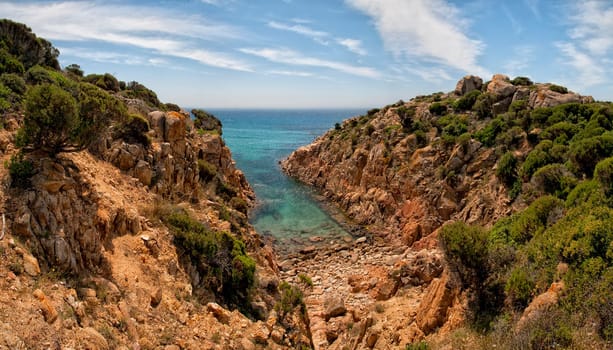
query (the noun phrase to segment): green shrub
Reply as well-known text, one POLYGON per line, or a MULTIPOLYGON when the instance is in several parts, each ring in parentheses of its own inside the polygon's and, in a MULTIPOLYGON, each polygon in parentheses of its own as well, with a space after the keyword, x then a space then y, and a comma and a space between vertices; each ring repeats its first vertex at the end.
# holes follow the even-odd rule
POLYGON ((508 128, 508 124, 503 117, 499 116, 490 122, 483 128, 479 130, 475 133, 475 138, 479 141, 486 146, 494 146, 496 138, 499 133, 508 128))
POLYGON ((23 74, 25 70, 23 64, 3 48, 0 48, 0 72, 23 74))
POLYGON ((405 350, 429 350, 430 348, 427 342, 425 341, 421 341, 417 343, 406 344, 405 346, 405 350))
POLYGON ((522 111, 527 109, 528 103, 528 102, 529 101, 521 99, 523 100, 517 100, 512 102, 509 106, 508 111, 512 113, 516 116, 522 111))
POLYGON ((311 278, 307 275, 303 273, 299 273, 298 276, 299 280, 307 286, 311 287, 313 286, 313 282, 311 278))
POLYGON ((78 64, 71 64, 65 67, 65 71, 73 75, 78 78, 82 78, 84 76, 84 72, 78 64))
POLYGON ((217 174, 217 167, 213 164, 212 164, 205 160, 201 159, 202 160, 198 160, 198 165, 199 175, 200 179, 201 179, 206 182, 211 181, 217 174))
POLYGON ((37 65, 32 67, 26 72, 25 76, 28 83, 33 85, 40 84, 49 84, 56 83, 48 69, 37 65))
POLYGON ((249 207, 247 202, 242 198, 236 196, 230 199, 229 205, 233 208, 242 213, 247 214, 249 207))
POLYGON ((306 306, 303 299, 303 294, 300 289, 284 281, 279 284, 280 297, 279 301, 275 304, 274 308, 279 315, 281 320, 283 319, 291 312, 297 307, 301 307, 300 308, 302 315, 306 315, 306 306))
POLYGON ((104 90, 109 91, 116 92, 120 91, 119 81, 112 75, 108 73, 103 74, 90 74, 84 77, 83 80, 96 86, 104 90))
POLYGON ((484 266, 487 259, 487 232, 481 228, 476 226, 469 226, 460 221, 442 226, 439 237, 444 250, 449 259, 449 261, 457 267, 463 281, 467 286, 477 282, 482 279, 485 272, 484 266))
POLYGON ((582 173, 583 173, 590 177, 592 176, 596 164, 602 159, 609 156, 613 151, 613 133, 608 132, 599 136, 584 139, 570 144, 569 157, 574 166, 582 173))
POLYGON ((133 144, 138 143, 146 147, 150 145, 151 141, 146 134, 149 130, 149 123, 147 119, 138 114, 130 114, 124 122, 118 127, 118 132, 115 136, 121 138, 128 143, 132 143, 133 144))
POLYGON ((81 147, 86 147, 100 136, 106 127, 113 121, 122 121, 126 132, 131 137, 144 145, 148 145, 148 140, 142 134, 149 130, 149 126, 147 120, 138 115, 131 115, 125 120, 127 113, 127 108, 124 103, 112 95, 101 89, 91 84, 82 82, 78 84, 79 114, 79 123, 78 128, 75 132, 74 141, 81 147))
POLYGON ((416 113, 416 107, 414 106, 406 107, 408 106, 400 106, 396 111, 400 119, 402 125, 405 132, 410 132, 414 130, 414 121, 416 113))
POLYGON ((541 108, 536 108, 530 112, 530 120, 532 124, 532 127, 536 127, 540 126, 545 125, 548 119, 553 113, 553 112, 552 108, 546 107, 539 107, 541 108))
POLYGON ((473 105, 473 109, 476 113, 478 118, 483 119, 488 118, 493 116, 493 112, 492 108, 494 101, 494 97, 489 93, 483 93, 477 97, 475 104, 473 105))
POLYGON ((70 146, 79 127, 79 121, 77 109, 77 103, 72 95, 55 85, 44 84, 36 86, 30 89, 26 95, 24 124, 18 136, 19 142, 25 145, 30 145, 34 149, 39 149, 54 155, 70 146))
POLYGON ((507 152, 499 159, 496 170, 496 175, 500 181, 509 187, 517 180, 517 159, 512 152, 507 152))
POLYGON ((194 117, 194 128, 201 129, 207 131, 215 131, 218 135, 222 135, 222 125, 221 121, 211 114, 203 110, 199 109, 192 109, 191 112, 194 117))
POLYGON ((534 173, 531 180, 537 189, 549 194, 555 195, 560 198, 564 199, 576 184, 577 180, 569 170, 562 164, 558 164, 557 163, 545 165, 534 173))
POLYGON ((230 185, 222 181, 219 181, 216 188, 216 193, 226 201, 230 201, 231 199, 237 195, 237 189, 230 185))
POLYGON ((480 95, 481 95, 481 91, 477 90, 474 90, 461 97, 454 102, 454 109, 455 109, 459 111, 464 111, 471 110, 480 95))
POLYGON ((127 84, 125 89, 121 90, 121 94, 129 98, 139 99, 143 101, 150 106, 153 107, 159 108, 161 105, 156 93, 143 85, 135 81, 132 81, 127 84))
POLYGON ((25 159, 23 153, 19 153, 16 155, 11 156, 10 162, 4 164, 8 168, 11 179, 11 186, 22 188, 27 188, 31 186, 30 179, 35 173, 33 163, 29 160, 25 159))
POLYGON ((14 93, 21 96, 21 95, 25 94, 27 87, 25 80, 19 75, 12 73, 5 73, 0 76, 0 82, 10 89, 14 93))
POLYGON ((167 216, 164 220, 170 227, 174 235, 174 242, 190 259, 193 266, 197 269, 204 280, 204 286, 208 287, 220 300, 245 309, 249 300, 249 295, 255 280, 255 261, 247 255, 244 243, 227 232, 214 232, 182 211, 177 211, 167 216))
POLYGON ((518 267, 513 269, 505 285, 505 293, 507 297, 507 301, 511 306, 517 310, 521 310, 526 307, 532 298, 532 294, 535 287, 535 283, 529 277, 525 270, 525 267, 518 267))
POLYGON ((565 121, 561 121, 546 128, 538 137, 542 140, 550 140, 555 143, 562 144, 566 144, 581 129, 576 125, 565 121))
POLYGON ((446 113, 447 111, 447 106, 439 102, 434 102, 429 106, 429 110, 431 114, 440 116, 446 113))
POLYGON ((586 203, 590 205, 605 203, 606 199, 604 192, 598 182, 594 180, 584 181, 578 184, 569 194, 566 199, 566 208, 577 207, 586 203))
POLYGON ((528 77, 518 76, 511 80, 511 84, 518 86, 529 86, 533 85, 533 83, 528 77))
POLYGON ((601 161, 596 165, 595 170, 595 177, 599 182, 607 195, 609 196, 613 196, 613 157, 609 157, 601 161))
POLYGON ((528 155, 525 160, 522 164, 521 168, 520 173, 522 177, 527 182, 537 170, 542 167, 550 163, 551 163, 552 159, 547 152, 539 148, 534 148, 528 155))
POLYGON ((511 225, 509 235, 514 242, 521 243, 527 242, 534 236, 543 232, 547 227, 552 225, 560 216, 563 212, 564 204, 560 199, 552 196, 542 196, 536 200, 527 208, 522 212, 516 216, 511 225))
POLYGON ((565 87, 559 85, 553 84, 552 83, 549 87, 549 90, 563 94, 564 94, 568 93, 568 89, 565 87))

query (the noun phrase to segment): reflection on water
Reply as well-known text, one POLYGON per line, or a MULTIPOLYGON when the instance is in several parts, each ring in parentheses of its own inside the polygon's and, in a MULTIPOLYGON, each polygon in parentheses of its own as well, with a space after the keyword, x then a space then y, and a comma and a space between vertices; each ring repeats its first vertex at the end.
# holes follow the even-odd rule
POLYGON ((259 202, 251 215, 251 222, 259 233, 271 235, 281 241, 304 240, 311 236, 336 237, 348 235, 344 229, 322 210, 312 196, 310 189, 285 176, 281 171, 278 162, 286 157, 295 149, 309 143, 342 120, 361 113, 363 111, 349 110, 267 111, 261 110, 252 111, 244 110, 218 110, 212 112, 223 122, 223 137, 230 148, 238 166, 245 174, 256 193, 259 202))

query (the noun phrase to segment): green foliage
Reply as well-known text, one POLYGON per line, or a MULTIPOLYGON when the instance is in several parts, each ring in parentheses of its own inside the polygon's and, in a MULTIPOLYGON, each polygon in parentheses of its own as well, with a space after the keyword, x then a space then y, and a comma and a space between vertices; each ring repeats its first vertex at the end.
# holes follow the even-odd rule
POLYGON ((604 203, 606 202, 606 197, 604 192, 598 182, 594 180, 589 181, 584 181, 578 184, 569 194, 566 199, 566 208, 576 207, 585 204, 592 205, 604 203))
POLYGON ((517 100, 512 102, 509 106, 509 107, 508 111, 512 113, 517 116, 518 115, 520 111, 522 111, 526 109, 528 105, 528 101, 523 99, 521 100, 517 100))
POLYGON ((496 140, 497 135, 501 133, 504 130, 508 128, 508 124, 506 120, 501 116, 494 119, 486 125, 486 126, 475 133, 475 138, 485 145, 490 147, 494 145, 496 140))
POLYGON ((559 85, 553 84, 552 83, 549 87, 549 90, 563 94, 564 94, 568 93, 568 89, 565 87, 559 85))
POLYGON ((306 312, 306 306, 303 299, 303 294, 300 289, 284 281, 279 284, 280 297, 279 301, 275 304, 274 308, 279 315, 281 320, 283 319, 291 312, 297 307, 300 307, 301 313, 304 315, 306 312))
POLYGON ((560 217, 563 212, 564 204, 560 199, 552 196, 542 196, 536 200, 520 214, 515 217, 510 227, 509 236, 514 242, 523 243, 531 239, 532 237, 541 233, 549 226, 555 222, 560 217))
POLYGON ((336 122, 334 128, 334 129, 338 131, 339 130, 341 130, 341 126, 340 123, 336 122))
POLYGON ((230 185, 222 181, 218 181, 216 189, 216 193, 226 201, 230 201, 231 199, 237 195, 237 189, 230 185))
POLYGON ((11 180, 11 186, 19 188, 27 188, 31 186, 30 179, 34 174, 35 172, 33 164, 30 160, 25 159, 23 153, 19 153, 16 155, 11 156, 10 162, 4 164, 6 168, 7 166, 11 180))
POLYGON ((601 161, 596 165, 595 170, 595 177, 599 182, 607 195, 608 196, 613 196, 613 157, 609 157, 601 161))
POLYGON ((27 71, 25 75, 26 81, 30 84, 51 84, 56 83, 48 69, 37 65, 32 67, 27 71))
POLYGON ((121 91, 122 95, 128 98, 138 99, 142 100, 150 106, 153 107, 160 107, 160 102, 155 92, 149 89, 143 85, 135 81, 127 83, 126 88, 121 91))
POLYGON ((26 99, 25 103, 26 113, 24 120, 24 124, 20 134, 22 142, 26 145, 30 145, 35 149, 39 149, 54 155, 61 151, 68 146, 79 126, 79 121, 77 109, 77 103, 72 95, 55 85, 44 84, 36 86, 30 89, 26 95, 26 99))
POLYGON ((405 132, 410 132, 414 130, 414 121, 416 113, 416 106, 405 107, 407 106, 400 106, 396 111, 399 117, 400 117, 401 123, 405 132))
POLYGON ((601 135, 584 139, 574 142, 570 145, 569 156, 572 163, 577 169, 579 172, 591 177, 595 166, 600 160, 610 156, 613 152, 613 132, 609 131, 601 135))
POLYGON ((229 205, 236 210, 242 213, 247 214, 249 208, 248 204, 244 199, 237 196, 234 197, 230 199, 229 205))
POLYGON ((544 166, 535 172, 532 177, 532 182, 538 190, 540 190, 548 194, 554 195, 560 198, 564 199, 576 184, 577 180, 571 172, 562 164, 555 163, 553 164, 549 164, 544 166))
POLYGON ((167 216, 164 220, 170 227, 174 235, 174 243, 190 258, 191 262, 197 269, 205 281, 204 285, 214 292, 219 299, 232 305, 245 308, 249 300, 249 295, 255 280, 255 261, 247 255, 244 243, 227 232, 214 232, 201 223, 193 219, 184 212, 178 211, 167 216))
POLYGON ((23 74, 25 70, 23 65, 18 59, 13 56, 3 48, 0 48, 0 72, 10 73, 14 73, 19 75, 23 74))
POLYGON ((515 85, 516 86, 529 86, 533 85, 533 82, 527 77, 519 76, 511 80, 511 84, 515 85))
POLYGON ((478 90, 474 90, 470 92, 461 97, 454 102, 454 109, 460 111, 464 111, 471 110, 480 95, 481 95, 481 91, 478 90))
POLYGON ((7 110, 11 107, 10 98, 11 94, 11 90, 5 86, 1 83, 0 84, 0 112, 3 112, 7 110))
POLYGON ((543 149, 537 147, 530 152, 523 163, 521 167, 520 174, 526 181, 530 179, 534 173, 540 168, 552 162, 550 155, 543 149))
POLYGON ((112 74, 107 73, 103 74, 90 74, 84 77, 83 80, 96 86, 102 89, 107 91, 116 92, 120 91, 120 87, 119 82, 112 74))
POLYGON ((477 97, 475 104, 473 105, 473 109, 476 113, 478 118, 483 119, 487 118, 492 117, 493 113, 492 106, 494 102, 494 97, 489 93, 483 93, 477 97))
POLYGON ((313 287, 313 282, 311 278, 307 275, 303 273, 300 273, 299 272, 298 277, 300 281, 301 282, 307 286, 312 287, 313 287))
POLYGON ((512 186, 517 179, 517 159, 512 152, 506 152, 500 159, 497 164, 496 175, 499 179, 502 182, 508 187, 512 186))
POLYGON ((21 76, 17 74, 11 73, 5 73, 0 76, 0 82, 14 93, 20 96, 26 93, 27 86, 25 80, 21 76))
POLYGON ((216 176, 217 172, 217 167, 214 165, 203 159, 199 160, 198 161, 199 178, 208 183, 210 181, 216 176))
POLYGON ((483 268, 487 258, 487 231, 475 226, 469 226, 460 221, 442 226, 439 237, 445 252, 452 264, 456 266, 466 286, 475 283, 475 277, 481 281, 481 274, 485 272, 483 268))
POLYGON ((77 64, 71 64, 65 67, 65 71, 66 71, 72 74, 77 77, 83 77, 84 73, 80 66, 77 64))
POLYGON ((518 267, 513 269, 505 285, 505 292, 507 296, 508 303, 518 310, 525 308, 531 300, 535 285, 534 281, 531 280, 526 272, 525 267, 518 267))
MULTIPOLYGON (((26 70, 33 66, 38 65, 46 66, 56 70, 60 68, 57 59, 59 51, 46 40, 41 38, 37 38, 30 28, 23 24, 14 22, 3 18, 0 22, 0 42, 4 43, 10 55, 18 59, 26 70)), ((16 74, 21 72, 13 71, 16 74)))
POLYGON ((435 115, 440 116, 446 113, 447 111, 447 107, 446 105, 439 102, 434 102, 429 106, 429 110, 431 114, 435 115))
POLYGON ((81 148, 86 147, 93 142, 106 127, 113 121, 124 121, 123 129, 141 143, 148 145, 148 140, 141 135, 150 129, 148 123, 144 118, 137 115, 131 115, 125 121, 124 119, 127 113, 127 109, 123 102, 119 100, 105 91, 89 83, 79 83, 79 125, 74 140, 81 148))
POLYGON ((427 342, 425 341, 421 341, 417 343, 406 344, 405 346, 405 350, 429 350, 430 348, 427 342))
POLYGON ((149 130, 150 126, 148 120, 140 115, 136 114, 130 114, 118 127, 115 136, 117 138, 121 138, 125 141, 132 144, 140 144, 148 148, 151 142, 149 138, 146 134, 149 130))
POLYGON ((216 131, 218 135, 222 135, 222 125, 221 121, 211 114, 203 110, 199 109, 192 109, 191 113, 194 115, 194 127, 198 129, 209 131, 216 131))

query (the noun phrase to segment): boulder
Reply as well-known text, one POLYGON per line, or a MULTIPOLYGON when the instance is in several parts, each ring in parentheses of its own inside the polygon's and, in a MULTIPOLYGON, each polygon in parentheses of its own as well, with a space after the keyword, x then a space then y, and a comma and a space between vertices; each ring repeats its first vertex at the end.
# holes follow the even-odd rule
POLYGON ((86 349, 97 350, 105 350, 109 349, 109 345, 107 341, 98 331, 91 327, 87 327, 79 330, 77 336, 78 339, 80 339, 82 348, 86 349))
POLYGON ((50 324, 54 323, 58 316, 58 312, 42 290, 37 289, 33 292, 33 296, 39 300, 43 316, 46 322, 50 324))
POLYGON ((426 294, 419 305, 416 314, 416 322, 419 328, 427 335, 446 322, 448 309, 452 306, 453 301, 460 290, 460 284, 457 278, 451 275, 450 271, 445 271, 440 278, 434 279, 428 288, 426 294))
POLYGON ((154 112, 150 112, 147 116, 150 126, 151 129, 155 131, 156 136, 159 138, 163 138, 165 134, 165 113, 161 111, 152 111, 154 112))
POLYGON ((335 296, 336 297, 331 297, 325 300, 324 304, 325 310, 324 318, 327 322, 330 318, 344 315, 347 311, 343 299, 335 296))
POLYGON ((534 298, 531 303, 527 306, 522 315, 516 326, 517 331, 521 330, 529 321, 537 316, 540 311, 558 303, 559 295, 565 287, 564 281, 559 282, 554 282, 546 292, 539 295, 534 298))
POLYGON ((467 75, 458 81, 456 85, 455 91, 454 91, 456 95, 462 96, 474 90, 480 90, 483 84, 481 77, 471 75, 467 75))
POLYGON ((153 172, 151 168, 147 162, 143 160, 139 160, 134 170, 134 174, 137 179, 142 183, 148 187, 151 183, 153 176, 153 172))
POLYGON ((495 74, 492 78, 492 80, 488 83, 487 88, 487 92, 492 94, 496 96, 498 100, 513 96, 513 95, 517 89, 517 87, 510 83, 508 76, 501 74, 495 74))
POLYGON ((230 312, 223 308, 218 304, 213 302, 209 302, 207 305, 207 311, 213 314, 214 317, 220 322, 224 324, 228 324, 230 320, 230 312))
POLYGON ((177 112, 170 112, 166 113, 164 135, 164 141, 172 143, 184 139, 186 135, 186 127, 185 116, 177 112))
POLYGON ((540 85, 537 90, 530 92, 528 105, 532 108, 547 107, 553 107, 561 104, 570 103, 588 103, 594 101, 591 96, 582 96, 573 92, 568 92, 563 94, 549 89, 549 85, 540 85))

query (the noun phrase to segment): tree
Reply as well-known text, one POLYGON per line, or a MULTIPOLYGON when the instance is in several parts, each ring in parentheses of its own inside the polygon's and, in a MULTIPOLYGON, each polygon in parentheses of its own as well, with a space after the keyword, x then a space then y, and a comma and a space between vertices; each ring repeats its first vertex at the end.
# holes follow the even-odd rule
POLYGON ((78 127, 78 121, 77 102, 73 96, 56 85, 46 84, 33 86, 30 91, 26 94, 24 124, 18 135, 18 144, 27 148, 38 149, 47 152, 53 156, 69 146, 74 133, 78 127))
POLYGON ((67 66, 66 65, 65 70, 68 72, 73 74, 78 77, 82 77, 84 76, 84 72, 78 64, 71 64, 67 66))

